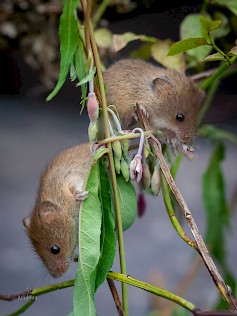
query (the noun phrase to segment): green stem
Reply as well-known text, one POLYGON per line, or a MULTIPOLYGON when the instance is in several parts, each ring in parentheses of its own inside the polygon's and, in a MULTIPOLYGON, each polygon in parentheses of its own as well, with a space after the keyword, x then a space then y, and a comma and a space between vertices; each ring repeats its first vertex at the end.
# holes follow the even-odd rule
POLYGON ((162 174, 162 191, 165 204, 167 212, 173 226, 181 238, 190 246, 195 249, 197 249, 197 247, 196 242, 189 238, 183 230, 177 218, 173 209, 173 208, 170 196, 170 191, 167 183, 165 180, 164 176, 162 174))
POLYGON ((205 97, 205 99, 203 103, 202 107, 199 114, 198 121, 199 121, 198 126, 201 123, 206 113, 210 106, 216 92, 220 82, 221 78, 221 76, 219 77, 213 81, 205 97))
POLYGON ((7 315, 8 316, 17 316, 21 314, 27 310, 36 300, 37 296, 39 296, 53 291, 60 290, 65 288, 70 287, 74 285, 74 280, 70 280, 56 284, 46 286, 34 289, 30 292, 24 297, 23 295, 19 294, 19 297, 22 297, 22 299, 26 299, 29 298, 29 301, 16 311, 12 313, 7 315))
POLYGON ((102 2, 96 11, 95 15, 92 18, 92 22, 94 28, 98 23, 103 15, 109 3, 109 0, 103 0, 102 2))
POLYGON ((221 55, 225 58, 229 65, 231 64, 230 58, 216 45, 211 36, 209 32, 208 36, 210 41, 211 46, 221 55))
POLYGON ((119 281, 139 288, 154 294, 161 297, 165 298, 178 304, 186 309, 191 312, 195 312, 197 310, 195 305, 181 297, 178 296, 164 289, 155 286, 144 282, 134 278, 129 275, 125 275, 114 272, 110 271, 112 272, 109 272, 107 277, 111 279, 119 281))
MULTIPOLYGON (((118 191, 114 162, 112 151, 111 143, 108 143, 107 147, 108 147, 109 151, 108 155, 110 172, 111 179, 113 191, 115 212, 116 223, 117 227, 118 241, 120 262, 121 272, 126 275, 126 265, 124 248, 123 235, 122 222, 120 210, 118 191)), ((110 137, 109 122, 106 99, 104 88, 104 84, 101 67, 97 46, 95 42, 92 24, 90 20, 89 30, 91 46, 94 58, 96 68, 97 72, 98 81, 101 98, 103 114, 105 137, 108 138, 110 137)), ((122 289, 123 307, 125 316, 128 316, 128 295, 127 288, 126 284, 122 284, 122 289)))
MULTIPOLYGON (((228 69, 229 65, 229 64, 225 62, 226 63, 222 63, 218 70, 210 77, 202 83, 201 88, 205 90, 218 78, 228 69)), ((232 64, 236 61, 237 57, 237 56, 233 56, 229 59, 231 64, 232 64)))

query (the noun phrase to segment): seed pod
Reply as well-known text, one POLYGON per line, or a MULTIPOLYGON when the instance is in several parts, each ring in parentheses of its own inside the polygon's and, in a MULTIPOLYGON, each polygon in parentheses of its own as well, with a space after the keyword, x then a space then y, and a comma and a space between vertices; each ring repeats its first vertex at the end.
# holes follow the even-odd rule
POLYGON ((146 208, 146 203, 145 196, 143 192, 140 192, 137 199, 137 200, 138 216, 141 217, 144 215, 146 208))
POLYGON ((129 148, 129 143, 130 143, 128 139, 124 140, 122 140, 121 143, 122 150, 124 157, 127 157, 129 148))
POLYGON ((145 162, 143 165, 143 170, 142 185, 144 190, 148 189, 150 187, 151 183, 151 176, 148 164, 145 162))
POLYGON ((116 140, 112 142, 112 147, 114 154, 114 156, 118 158, 119 162, 121 160, 122 156, 122 152, 121 145, 119 141, 116 140))
POLYGON ((114 156, 114 161, 115 169, 118 174, 120 174, 121 168, 121 161, 117 158, 119 157, 114 156))
POLYGON ((121 171, 124 178, 126 182, 129 180, 129 168, 127 163, 122 156, 121 163, 121 171))
POLYGON ((157 196, 159 193, 161 186, 161 178, 160 169, 157 164, 154 168, 153 174, 151 178, 151 190, 153 194, 157 196))

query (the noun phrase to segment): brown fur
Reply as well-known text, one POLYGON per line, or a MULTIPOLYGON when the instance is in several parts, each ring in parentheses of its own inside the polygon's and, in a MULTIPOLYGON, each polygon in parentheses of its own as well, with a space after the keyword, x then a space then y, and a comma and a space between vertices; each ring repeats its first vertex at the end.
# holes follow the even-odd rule
POLYGON ((41 178, 35 206, 30 216, 26 217, 23 221, 27 233, 35 250, 53 277, 58 277, 65 273, 69 266, 70 261, 77 242, 78 219, 80 202, 77 202, 74 195, 77 188, 82 189, 83 183, 91 164, 92 160, 88 143, 67 149, 54 158, 52 162, 47 166, 41 178), (50 250, 53 245, 60 246, 60 252, 54 255, 50 250))
POLYGON ((160 130, 165 132, 167 138, 175 137, 179 143, 191 144, 195 135, 197 125, 198 115, 204 95, 204 92, 189 78, 183 74, 176 71, 155 66, 140 60, 128 60, 124 59, 117 62, 110 67, 105 73, 106 92, 108 105, 114 105, 119 113, 123 129, 127 129, 132 124, 132 116, 136 103, 144 106, 148 114, 148 119, 151 126, 154 130, 160 130), (175 116, 179 113, 185 114, 185 120, 182 122, 177 121, 175 116))

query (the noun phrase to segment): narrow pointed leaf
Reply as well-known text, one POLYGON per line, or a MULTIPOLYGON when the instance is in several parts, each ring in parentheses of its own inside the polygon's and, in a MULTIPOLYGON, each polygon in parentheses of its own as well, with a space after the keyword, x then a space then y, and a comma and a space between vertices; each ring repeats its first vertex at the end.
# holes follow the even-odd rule
POLYGON ((186 38, 188 39, 181 40, 173 44, 170 48, 168 54, 170 56, 172 56, 179 53, 188 51, 189 50, 200 46, 207 45, 209 45, 208 44, 205 38, 186 38))
POLYGON ((115 222, 114 217, 112 212, 111 203, 110 189, 108 176, 107 172, 105 168, 105 159, 101 158, 100 161, 100 197, 102 209, 102 216, 101 239, 101 243, 100 245, 101 249, 100 254, 100 258, 99 262, 97 266, 97 273, 96 277, 95 290, 103 283, 106 278, 108 273, 112 267, 116 253, 116 243, 115 222))
POLYGON ((100 255, 101 216, 102 218, 101 205, 99 197, 99 163, 96 161, 92 169, 87 182, 86 189, 89 193, 87 199, 81 203, 79 218, 79 254, 78 271, 75 280, 73 299, 73 311, 75 316, 79 315, 96 316, 96 311, 94 301, 96 270, 100 255))
POLYGON ((76 16, 76 9, 78 2, 77 0, 66 0, 64 5, 63 12, 60 18, 59 34, 60 40, 60 67, 59 78, 57 83, 54 89, 51 93, 46 100, 49 101, 57 94, 64 83, 68 74, 70 65, 71 65, 76 48, 78 44, 78 22, 76 16))

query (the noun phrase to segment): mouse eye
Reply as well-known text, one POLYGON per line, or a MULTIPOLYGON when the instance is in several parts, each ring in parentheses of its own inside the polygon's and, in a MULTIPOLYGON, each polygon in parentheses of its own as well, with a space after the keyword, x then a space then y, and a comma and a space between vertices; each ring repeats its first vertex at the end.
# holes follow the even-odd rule
POLYGON ((184 114, 180 113, 179 112, 176 116, 176 120, 180 122, 183 122, 185 118, 184 114))
POLYGON ((51 253, 56 255, 57 254, 60 252, 60 247, 56 245, 53 245, 50 250, 51 250, 51 253))

